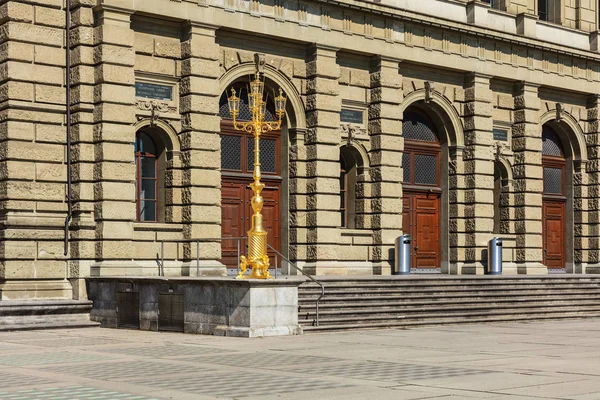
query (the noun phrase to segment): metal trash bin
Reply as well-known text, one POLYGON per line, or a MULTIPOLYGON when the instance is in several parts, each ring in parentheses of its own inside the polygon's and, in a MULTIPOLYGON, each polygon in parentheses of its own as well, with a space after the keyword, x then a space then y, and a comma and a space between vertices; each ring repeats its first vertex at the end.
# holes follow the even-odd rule
POLYGON ((406 234, 399 237, 395 239, 395 275, 406 275, 410 274, 410 248, 411 240, 410 235, 406 234))
POLYGON ((487 273, 491 275, 502 275, 502 238, 495 237, 489 241, 488 246, 488 256, 487 273))

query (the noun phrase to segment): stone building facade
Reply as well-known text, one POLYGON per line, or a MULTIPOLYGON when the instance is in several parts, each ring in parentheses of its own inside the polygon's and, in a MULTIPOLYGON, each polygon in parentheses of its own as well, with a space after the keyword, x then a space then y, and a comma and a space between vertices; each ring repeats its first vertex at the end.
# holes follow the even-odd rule
POLYGON ((319 274, 390 274, 394 239, 404 232, 413 235, 413 265, 417 270, 456 274, 481 274, 485 270, 487 241, 496 235, 504 238, 504 273, 545 274, 554 270, 589 274, 599 270, 600 243, 600 101, 600 49, 596 3, 561 0, 427 1, 297 0, 69 0, 1 1, 0 157, 2 221, 0 249, 0 299, 84 296, 84 277, 115 275, 157 275, 161 248, 165 275, 221 275, 235 263, 235 245, 218 241, 218 237, 245 235, 251 140, 231 129, 223 94, 233 86, 243 96, 257 53, 264 54, 267 93, 281 87, 288 98, 286 119, 280 132, 264 138, 265 210, 272 245, 307 271, 319 274), (67 144, 66 87, 70 87, 70 140, 67 144), (70 31, 67 35, 65 9, 69 8, 70 31))

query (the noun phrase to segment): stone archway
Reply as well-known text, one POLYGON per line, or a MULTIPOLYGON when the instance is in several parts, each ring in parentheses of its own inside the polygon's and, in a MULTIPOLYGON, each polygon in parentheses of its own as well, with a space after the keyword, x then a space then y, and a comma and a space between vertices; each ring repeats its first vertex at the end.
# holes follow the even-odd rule
POLYGON ((587 159, 587 149, 581 128, 575 119, 569 114, 563 111, 558 120, 556 110, 552 110, 542 115, 540 122, 542 129, 543 147, 542 164, 544 175, 542 219, 543 251, 543 261, 550 271, 557 270, 572 273, 581 271, 582 255, 581 237, 583 228, 582 224, 583 218, 576 214, 583 212, 576 206, 577 196, 581 196, 584 184, 581 177, 585 172, 585 167, 587 159), (565 254, 561 260, 557 252, 552 250, 549 246, 552 230, 561 222, 560 233, 564 234, 564 241, 561 250, 565 254), (555 135, 555 142, 550 150, 548 145, 551 135, 555 135), (560 185, 556 184, 559 175, 553 172, 562 170, 560 185), (550 253, 556 253, 554 260, 550 253))
POLYGON ((456 232, 450 232, 450 227, 456 215, 456 204, 451 204, 450 199, 456 197, 457 183, 452 177, 456 172, 457 163, 462 161, 462 151, 464 144, 464 137, 462 121, 457 111, 448 99, 436 91, 427 94, 424 88, 408 94, 404 99, 401 109, 403 113, 411 109, 415 109, 429 117, 435 126, 439 142, 440 155, 439 162, 439 190, 441 190, 439 202, 439 231, 440 251, 439 270, 443 273, 450 273, 458 268, 454 267, 458 261, 458 254, 451 244, 457 242, 456 232))

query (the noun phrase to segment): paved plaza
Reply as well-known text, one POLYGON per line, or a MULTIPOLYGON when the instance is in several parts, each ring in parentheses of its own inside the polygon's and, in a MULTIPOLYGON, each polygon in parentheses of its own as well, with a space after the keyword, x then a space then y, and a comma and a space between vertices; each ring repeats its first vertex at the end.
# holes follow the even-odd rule
POLYGON ((65 399, 182 399, 237 398, 276 399, 600 399, 600 320, 573 320, 535 323, 514 323, 332 333, 290 337, 247 339, 95 328, 84 329, 0 333, 0 400, 65 399))

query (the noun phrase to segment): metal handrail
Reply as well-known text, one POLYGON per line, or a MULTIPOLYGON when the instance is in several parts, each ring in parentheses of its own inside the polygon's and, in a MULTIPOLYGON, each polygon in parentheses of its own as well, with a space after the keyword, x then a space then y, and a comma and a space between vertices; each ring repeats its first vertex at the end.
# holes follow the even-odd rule
MULTIPOLYGON (((159 275, 164 276, 164 267, 165 263, 164 258, 164 242, 173 243, 196 243, 196 261, 197 277, 199 274, 199 267, 200 257, 199 244, 207 242, 219 242, 227 240, 238 240, 238 260, 240 255, 240 244, 242 240, 247 240, 247 237, 224 237, 220 238, 185 239, 177 240, 161 240, 161 258, 159 270, 159 275)), ((316 314, 315 325, 319 327, 319 302, 325 294, 325 289, 324 285, 309 274, 299 268, 285 256, 267 243, 268 248, 275 252, 280 257, 310 280, 321 287, 321 294, 316 301, 316 314)), ((275 266, 275 278, 277 278, 277 270, 278 266, 277 262, 277 258, 275 258, 276 263, 275 266)))
MULTIPOLYGON (((247 240, 247 237, 223 237, 221 238, 213 238, 191 239, 167 240, 160 240, 161 246, 161 256, 162 276, 164 276, 164 243, 196 243, 196 276, 199 276, 200 262, 200 251, 199 244, 209 242, 220 242, 226 240, 237 240, 238 242, 237 251, 239 260, 241 252, 240 243, 243 240, 247 240)), ((161 271, 159 270, 159 276, 161 271)))
POLYGON ((315 325, 319 327, 319 303, 325 293, 325 289, 324 285, 309 274, 299 268, 285 256, 271 246, 271 245, 267 244, 267 246, 294 268, 315 283, 321 287, 321 295, 317 298, 316 303, 316 314, 315 325))

